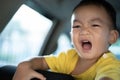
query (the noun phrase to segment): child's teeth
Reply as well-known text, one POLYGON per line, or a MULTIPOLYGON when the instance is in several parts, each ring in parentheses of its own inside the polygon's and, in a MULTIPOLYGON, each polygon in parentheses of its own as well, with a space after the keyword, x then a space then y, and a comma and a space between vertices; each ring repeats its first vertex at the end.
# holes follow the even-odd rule
POLYGON ((90 42, 88 41, 82 41, 85 42, 90 42))

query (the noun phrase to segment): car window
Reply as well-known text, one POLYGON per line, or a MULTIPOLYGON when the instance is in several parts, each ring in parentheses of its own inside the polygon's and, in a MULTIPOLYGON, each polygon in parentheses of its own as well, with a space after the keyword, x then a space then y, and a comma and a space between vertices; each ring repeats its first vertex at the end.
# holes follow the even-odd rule
POLYGON ((111 46, 110 46, 109 50, 113 52, 119 60, 120 58, 120 39, 119 37, 116 43, 115 43, 111 46))
POLYGON ((60 52, 65 51, 72 48, 72 44, 70 39, 69 38, 67 34, 63 33, 61 33, 57 41, 57 46, 58 44, 56 51, 53 53, 56 55, 58 55, 60 52))
POLYGON ((41 14, 37 12, 31 8, 24 4, 23 4, 15 14, 3 31, 0 36, 0 65, 4 65, 9 64, 17 65, 20 62, 28 58, 30 58, 38 55, 40 50, 42 46, 42 44, 53 23, 54 22, 41 14))

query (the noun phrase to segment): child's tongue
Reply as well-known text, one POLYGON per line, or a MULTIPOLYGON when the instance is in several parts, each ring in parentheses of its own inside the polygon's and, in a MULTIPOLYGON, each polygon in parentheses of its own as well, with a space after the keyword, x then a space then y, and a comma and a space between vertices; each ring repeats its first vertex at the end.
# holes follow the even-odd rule
POLYGON ((89 50, 93 47, 92 46, 90 42, 86 42, 82 43, 82 46, 84 50, 89 50))

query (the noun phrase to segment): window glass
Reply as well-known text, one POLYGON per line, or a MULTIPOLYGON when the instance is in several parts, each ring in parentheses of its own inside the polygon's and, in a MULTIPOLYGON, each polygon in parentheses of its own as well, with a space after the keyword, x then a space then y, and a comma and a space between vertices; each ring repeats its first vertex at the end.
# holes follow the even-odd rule
POLYGON ((58 43, 57 41, 58 46, 55 52, 54 53, 55 55, 61 53, 59 52, 65 51, 73 47, 72 46, 72 45, 70 40, 67 35, 63 33, 63 35, 62 33, 58 39, 58 43))
POLYGON ((120 39, 118 39, 117 42, 112 45, 109 49, 111 51, 116 55, 116 57, 120 59, 120 39))
POLYGON ((41 14, 37 12, 29 7, 23 4, 16 13, 6 27, 3 31, 0 36, 0 65, 4 65, 9 64, 17 65, 17 64, 25 59, 35 56, 37 56, 42 46, 42 44, 53 23, 52 21, 41 14))

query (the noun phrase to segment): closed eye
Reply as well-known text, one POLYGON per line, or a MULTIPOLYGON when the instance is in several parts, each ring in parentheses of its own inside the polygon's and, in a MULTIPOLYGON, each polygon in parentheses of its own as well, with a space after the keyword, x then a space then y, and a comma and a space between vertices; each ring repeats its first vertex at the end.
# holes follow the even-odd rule
POLYGON ((95 24, 91 25, 94 27, 99 27, 101 25, 95 24))
POLYGON ((80 28, 80 26, 78 24, 77 26, 73 26, 73 28, 80 28))

